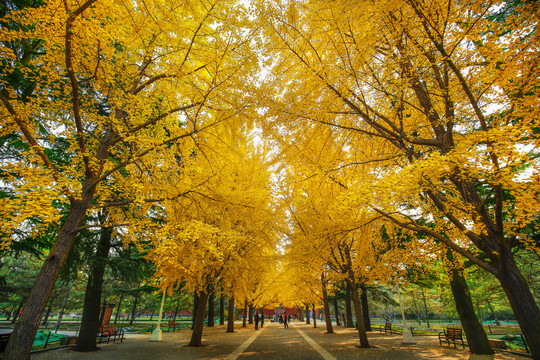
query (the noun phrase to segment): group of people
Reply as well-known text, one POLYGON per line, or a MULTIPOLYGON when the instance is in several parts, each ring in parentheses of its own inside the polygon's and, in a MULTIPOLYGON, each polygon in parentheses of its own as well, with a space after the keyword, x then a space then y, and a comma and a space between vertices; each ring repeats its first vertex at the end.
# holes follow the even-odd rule
POLYGON ((261 325, 261 329, 264 325, 264 314, 259 315, 256 311, 254 318, 255 324, 255 330, 258 330, 258 325, 260 320, 261 325))
MULTIPOLYGON (((284 328, 289 328, 288 323, 289 323, 291 319, 291 314, 288 315, 284 313, 282 314, 276 314, 274 317, 274 321, 279 321, 279 323, 284 325, 284 328)), ((260 320, 261 328, 264 326, 264 314, 260 314, 256 312, 254 318, 255 326, 255 330, 259 330, 259 322, 260 320)))

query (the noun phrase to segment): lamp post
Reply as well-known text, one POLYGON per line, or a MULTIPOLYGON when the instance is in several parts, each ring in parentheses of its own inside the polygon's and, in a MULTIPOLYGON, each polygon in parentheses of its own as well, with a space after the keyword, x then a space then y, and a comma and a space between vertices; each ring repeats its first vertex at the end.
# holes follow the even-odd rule
POLYGON ((402 283, 403 279, 404 278, 400 278, 395 282, 396 288, 396 290, 398 294, 398 298, 403 321, 403 338, 402 343, 407 344, 414 344, 413 338, 407 326, 406 321, 404 310, 401 297, 400 284, 402 283))
POLYGON ((162 315, 166 293, 164 290, 160 308, 160 312, 158 318, 157 326, 155 330, 153 331, 150 342, 151 341, 162 341, 162 329, 161 331, 160 326, 162 315))

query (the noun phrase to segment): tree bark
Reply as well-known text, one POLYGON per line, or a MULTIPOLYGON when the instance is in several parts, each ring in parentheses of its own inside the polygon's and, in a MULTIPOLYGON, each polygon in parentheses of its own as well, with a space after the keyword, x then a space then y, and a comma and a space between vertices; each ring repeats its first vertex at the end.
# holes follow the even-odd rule
POLYGON ((317 327, 316 320, 316 312, 315 305, 313 302, 312 306, 313 322, 314 327, 313 325, 314 329, 315 328, 317 327))
POLYGON ((224 316, 224 298, 223 287, 221 287, 220 304, 220 310, 219 308, 220 314, 220 325, 224 325, 225 321, 224 316))
POLYGON ((20 302, 18 307, 14 315, 13 316, 13 320, 12 318, 11 324, 15 324, 19 316, 24 305, 24 302, 20 302))
POLYGON ((115 314, 115 318, 114 325, 117 325, 117 323, 120 311, 121 306, 124 296, 123 292, 122 294, 121 292, 119 302, 117 306, 117 310, 115 314))
POLYGON ((57 322, 55 328, 57 331, 61 325, 61 323, 65 310, 66 305, 68 300, 71 289, 71 287, 68 287, 65 295, 63 299, 61 307, 59 311, 57 322))
POLYGON ((336 326, 340 326, 339 314, 339 310, 338 305, 337 298, 338 297, 334 296, 333 301, 334 310, 336 321, 336 326))
POLYGON ((207 326, 210 327, 214 327, 215 311, 214 306, 214 302, 215 296, 213 291, 209 296, 208 301, 208 321, 207 326))
POLYGON ((357 329, 360 342, 360 348, 368 348, 370 347, 365 327, 363 320, 362 308, 360 300, 358 294, 358 290, 355 282, 347 278, 347 282, 349 286, 352 297, 356 317, 357 321, 357 329))
POLYGON ((322 277, 322 286, 323 302, 325 314, 325 320, 327 331, 327 333, 334 333, 333 330, 331 319, 329 302, 328 301, 328 293, 327 295, 326 285, 324 281, 324 277, 322 277))
POLYGON ((505 270, 499 272, 497 277, 500 281, 501 285, 507 296, 515 316, 520 326, 522 332, 527 342, 532 355, 534 359, 540 359, 540 311, 532 294, 525 280, 522 276, 517 267, 511 254, 504 254, 501 258, 501 267, 505 270))
POLYGON ((134 297, 134 302, 132 308, 130 323, 130 325, 132 325, 134 321, 136 314, 137 307, 138 303, 139 296, 140 296, 139 292, 137 292, 134 297))
POLYGON ((306 318, 306 324, 310 324, 310 314, 308 305, 306 302, 305 306, 306 318))
POLYGON ((351 302, 351 289, 349 285, 347 285, 346 290, 345 302, 346 318, 346 322, 347 322, 346 326, 350 328, 353 328, 354 326, 352 313, 351 302))
MULTIPOLYGON (((196 318, 198 314, 199 301, 199 297, 196 291, 194 293, 193 303, 192 320, 192 325, 191 329, 194 330, 195 322, 196 322, 196 318)), ((204 304, 203 307, 205 307, 204 304)))
POLYGON ((191 339, 188 345, 190 347, 202 347, 202 337, 204 325, 205 316, 206 308, 205 304, 207 303, 208 297, 208 293, 202 291, 197 297, 199 303, 196 309, 195 318, 194 316, 195 321, 193 325, 193 329, 191 339))
POLYGON ((34 339, 38 329, 43 312, 57 280, 61 269, 64 264, 79 231, 78 229, 82 222, 86 214, 91 198, 95 191, 95 183, 90 181, 85 180, 82 191, 83 193, 83 200, 71 200, 71 208, 53 246, 44 262, 42 267, 36 279, 36 283, 30 292, 28 299, 22 310, 22 314, 14 329, 3 355, 3 360, 28 360, 34 339))
POLYGON ((248 306, 247 297, 245 300, 243 312, 243 318, 242 327, 246 327, 246 326, 247 318, 246 320, 247 314, 247 310, 248 306))
POLYGON ((49 315, 51 311, 51 306, 50 303, 46 311, 45 312, 42 323, 43 326, 47 326, 46 325, 48 321, 49 315))
POLYGON ((367 286, 364 284, 360 286, 361 293, 360 297, 362 306, 363 321, 364 325, 366 331, 372 331, 370 319, 369 314, 368 298, 367 293, 367 286))
POLYGON ((230 297, 229 300, 228 312, 227 331, 225 332, 234 332, 234 308, 235 310, 234 303, 234 297, 230 297))
POLYGON ((101 299, 103 284, 103 279, 105 268, 111 245, 112 228, 102 228, 99 241, 97 245, 96 252, 90 268, 83 307, 83 312, 78 340, 74 350, 81 352, 97 351, 96 337, 100 326, 100 315, 101 299))
POLYGON ((248 322, 249 324, 253 324, 253 305, 251 304, 249 304, 248 313, 248 322))
POLYGON ((499 326, 500 324, 500 323, 496 314, 489 299, 486 299, 486 302, 490 311, 495 322, 495 325, 499 326))
MULTIPOLYGON (((457 311, 470 348, 470 353, 478 355, 490 355, 494 353, 488 340, 487 335, 482 325, 479 321, 475 313, 469 290, 461 269, 451 268, 449 275, 451 288, 455 302, 457 311)), ((451 262, 453 259, 453 255, 451 250, 447 250, 447 257, 451 262)))
POLYGON ((301 322, 305 321, 304 320, 304 309, 300 308, 298 308, 298 320, 301 322))
MULTIPOLYGON (((430 327, 429 316, 429 315, 427 307, 427 303, 426 301, 424 289, 422 287, 422 294, 424 307, 424 311, 426 323, 428 328, 430 327)), ((470 298, 470 295, 469 296, 470 298)))

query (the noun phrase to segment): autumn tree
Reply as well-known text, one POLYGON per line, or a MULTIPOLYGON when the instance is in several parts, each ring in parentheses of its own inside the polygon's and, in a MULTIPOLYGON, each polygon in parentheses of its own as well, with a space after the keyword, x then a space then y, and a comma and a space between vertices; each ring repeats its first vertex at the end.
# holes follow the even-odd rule
POLYGON ((537 44, 539 37, 534 5, 526 2, 493 1, 489 3, 405 0, 396 2, 316 2, 290 1, 287 7, 261 6, 273 57, 275 74, 286 81, 269 78, 269 85, 278 87, 266 117, 275 121, 286 121, 295 128, 324 124, 335 132, 347 132, 351 139, 373 140, 385 145, 360 161, 380 161, 381 173, 368 190, 362 180, 357 181, 356 206, 366 203, 395 224, 431 237, 497 277, 507 296, 534 356, 540 355, 540 312, 534 298, 515 261, 512 250, 520 243, 538 250, 530 235, 529 226, 538 216, 538 139, 535 122, 538 115, 537 44), (416 221, 422 216, 440 219, 442 228, 431 229, 416 221))
MULTIPOLYGON (((2 29, 4 41, 1 50, 4 63, 0 97, 2 104, 2 135, 14 133, 27 145, 23 161, 13 161, 4 165, 12 175, 6 182, 25 195, 16 200, 2 199, 2 221, 3 246, 9 246, 11 234, 27 217, 38 214, 43 224, 56 223, 60 230, 54 246, 44 264, 4 354, 5 359, 27 359, 38 323, 61 267, 78 233, 80 225, 92 206, 102 206, 109 201, 111 192, 118 193, 121 185, 133 186, 136 181, 114 184, 115 188, 102 186, 120 171, 135 174, 141 169, 152 167, 151 155, 180 139, 190 137, 226 120, 229 113, 238 111, 241 94, 226 88, 233 83, 236 90, 249 72, 251 61, 241 23, 242 10, 230 12, 233 2, 189 2, 161 4, 156 2, 110 3, 91 0, 81 3, 66 0, 48 2, 39 7, 5 12, 2 21, 23 24, 18 30, 2 29), (64 143, 65 152, 71 156, 69 164, 60 164, 49 156, 49 149, 58 143, 60 138, 64 143), (30 89, 16 87, 4 79, 15 69, 33 83, 30 89), (61 222, 52 202, 60 198, 70 209, 66 219, 61 222), (27 42, 37 38, 38 48, 30 49, 31 57, 14 44, 27 42)), ((137 198, 121 199, 119 204, 143 199, 143 194, 137 192, 137 198)))

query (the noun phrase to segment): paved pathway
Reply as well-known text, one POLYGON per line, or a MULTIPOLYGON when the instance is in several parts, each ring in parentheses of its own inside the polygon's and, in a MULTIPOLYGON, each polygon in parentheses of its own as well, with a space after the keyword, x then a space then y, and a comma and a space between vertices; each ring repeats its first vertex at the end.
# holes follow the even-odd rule
MULTIPOLYGON (((416 345, 402 345, 400 335, 382 335, 375 332, 369 333, 370 349, 362 349, 358 347, 359 341, 355 330, 337 327, 334 334, 326 334, 325 324, 317 324, 318 328, 293 321, 288 330, 276 323, 266 321, 263 329, 255 331, 253 325, 243 328, 240 323, 236 323, 235 333, 225 333, 226 326, 217 326, 213 328, 205 328, 203 335, 203 348, 191 348, 186 346, 189 342, 191 331, 186 329, 173 333, 163 333, 163 342, 150 342, 150 334, 131 337, 123 343, 102 344, 100 351, 89 353, 79 353, 65 349, 50 351, 31 355, 31 360, 114 360, 119 359, 142 360, 170 360, 174 359, 193 360, 255 360, 288 359, 293 360, 322 359, 326 360, 379 359, 413 360, 420 359, 469 359, 468 349, 441 348, 436 337, 415 337, 416 345)), ((527 358, 506 354, 496 354, 495 360, 525 359, 527 358)))

